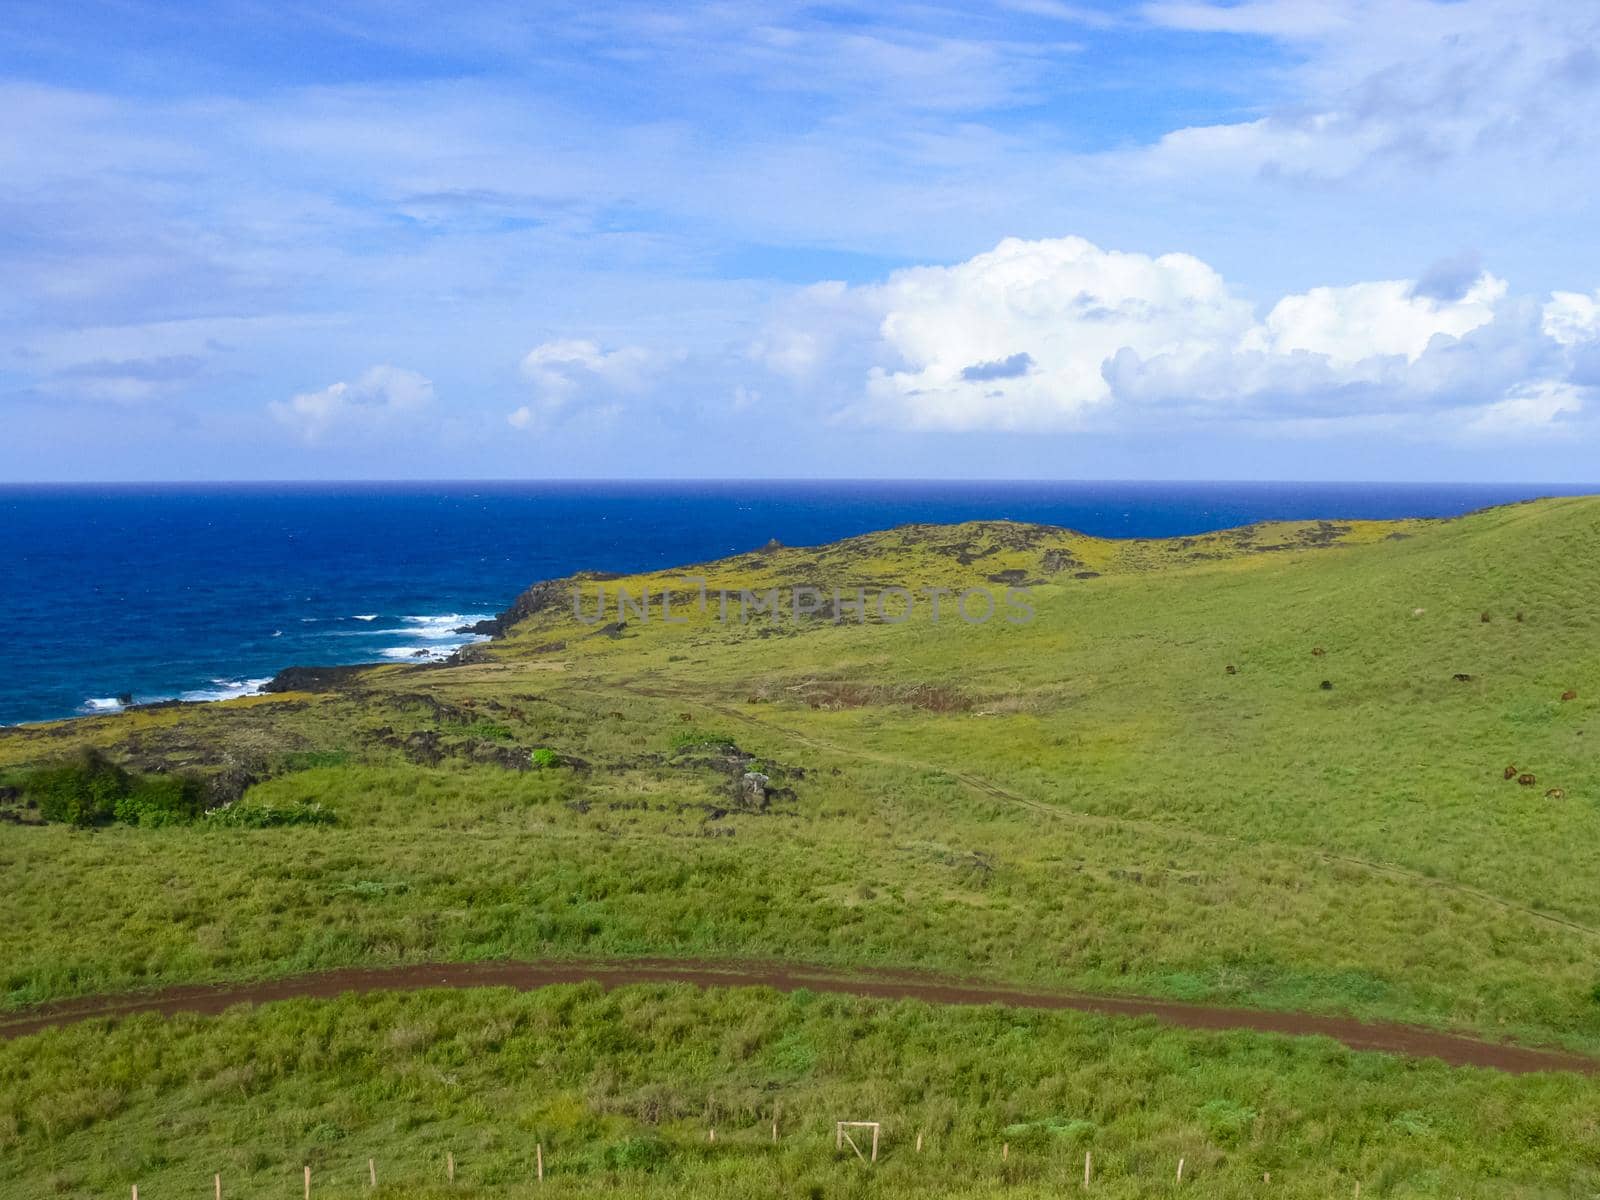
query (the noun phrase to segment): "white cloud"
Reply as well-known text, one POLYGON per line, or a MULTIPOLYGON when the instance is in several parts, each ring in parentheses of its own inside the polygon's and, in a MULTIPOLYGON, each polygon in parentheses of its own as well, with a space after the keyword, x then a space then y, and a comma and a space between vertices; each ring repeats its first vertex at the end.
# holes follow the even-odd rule
POLYGON ((1576 346, 1600 338, 1600 292, 1589 294, 1555 291, 1544 307, 1542 317, 1542 327, 1545 335, 1563 346, 1576 346))
POLYGON ((521 361, 521 373, 534 388, 535 400, 508 413, 507 421, 515 428, 536 428, 583 409, 600 416, 614 413, 621 397, 644 389, 660 365, 657 356, 642 347, 628 346, 607 351, 594 341, 582 339, 559 339, 542 343, 528 352, 521 361))
POLYGON ((1245 334, 1251 319, 1250 305, 1231 296, 1220 276, 1200 260, 1179 253, 1156 257, 1103 251, 1079 237, 1033 242, 1007 238, 994 250, 952 267, 925 267, 896 272, 886 283, 863 290, 882 315, 879 330, 884 348, 896 364, 872 367, 866 390, 873 403, 915 429, 1024 428, 1068 424, 1111 398, 1101 365, 1119 350, 1187 357, 1245 334))
POLYGON ((1186 254, 1147 255, 1106 251, 1078 237, 1040 241, 1010 240, 961 264, 898 271, 881 284, 813 291, 808 307, 787 310, 752 355, 781 376, 798 357, 782 347, 845 347, 834 359, 805 357, 802 383, 809 388, 840 372, 855 380, 841 402, 844 415, 873 425, 932 430, 1119 428, 1146 422, 1247 421, 1303 432, 1325 432, 1343 422, 1369 428, 1445 413, 1455 431, 1542 429, 1579 413, 1586 394, 1568 346, 1600 332, 1600 302, 1563 292, 1543 306, 1509 296, 1508 283, 1485 271, 1444 288, 1400 279, 1315 288, 1279 299, 1262 319, 1208 264, 1186 254))
MULTIPOLYGON (((1344 179, 1406 165, 1430 177, 1449 167, 1463 168, 1474 192, 1460 198, 1475 204, 1494 191, 1529 203, 1524 172, 1534 167, 1587 179, 1600 101, 1594 82, 1600 62, 1592 48, 1600 34, 1600 11, 1594 5, 1557 0, 1178 0, 1146 5, 1143 15, 1154 24, 1187 31, 1253 35, 1284 42, 1300 62, 1287 73, 1289 100, 1256 121, 1172 131, 1142 156, 1146 166, 1202 175, 1220 172, 1301 180, 1344 179)), ((1543 191, 1560 196, 1550 177, 1543 191)))
POLYGON ((393 426, 427 409, 434 397, 433 383, 421 373, 389 365, 374 365, 352 382, 340 381, 318 391, 299 394, 286 401, 274 401, 268 407, 273 416, 301 436, 308 443, 316 443, 341 430, 359 430, 367 433, 393 426))
POLYGON ((1410 364, 1420 358, 1437 335, 1457 339, 1495 319, 1495 305, 1504 298, 1507 290, 1505 282, 1484 273, 1458 301, 1446 301, 1418 294, 1413 280, 1366 282, 1343 287, 1320 287, 1281 299, 1246 342, 1246 347, 1280 355, 1302 351, 1325 356, 1332 366, 1349 367, 1375 356, 1402 356, 1410 364))
POLYGON ((1516 386, 1501 400, 1485 407, 1465 427, 1468 434, 1489 436, 1516 435, 1555 431, 1563 420, 1581 412, 1584 406, 1583 391, 1570 383, 1554 380, 1544 380, 1516 386))

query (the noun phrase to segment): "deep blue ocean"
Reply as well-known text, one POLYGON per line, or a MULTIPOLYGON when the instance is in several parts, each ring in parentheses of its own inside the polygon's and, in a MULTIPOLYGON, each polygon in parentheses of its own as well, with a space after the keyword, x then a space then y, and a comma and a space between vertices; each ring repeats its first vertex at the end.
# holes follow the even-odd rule
POLYGON ((0 485, 0 607, 12 636, 0 678, 0 725, 116 709, 119 700, 212 699, 247 693, 284 666, 417 659, 418 649, 440 657, 466 640, 452 629, 505 607, 528 583, 585 568, 627 571, 692 563, 757 547, 771 539, 802 546, 905 523, 997 518, 1054 523, 1105 536, 1178 536, 1266 519, 1443 516, 1533 496, 1598 490, 1526 485, 1406 485, 1179 483, 718 482, 714 483, 481 483, 186 485, 0 485))

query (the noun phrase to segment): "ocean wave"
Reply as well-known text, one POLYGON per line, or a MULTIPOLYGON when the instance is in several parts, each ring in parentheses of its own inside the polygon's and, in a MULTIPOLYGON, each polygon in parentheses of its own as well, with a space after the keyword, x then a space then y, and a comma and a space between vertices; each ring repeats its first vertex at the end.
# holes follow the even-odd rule
POLYGON ((210 702, 227 700, 260 694, 263 687, 270 681, 270 677, 250 679, 212 679, 209 687, 190 690, 180 693, 176 699, 191 702, 210 702))
POLYGON ((444 660, 464 643, 456 643, 426 647, 420 647, 413 645, 396 646, 383 648, 379 653, 385 658, 410 662, 438 662, 444 660))
POLYGON ((461 637, 456 631, 460 627, 473 625, 480 621, 491 619, 492 614, 470 613, 450 613, 446 614, 405 616, 401 618, 410 628, 404 631, 406 636, 429 638, 461 637))
POLYGON ((365 622, 370 622, 377 619, 378 614, 356 614, 349 619, 365 622))
POLYGON ((122 711, 125 706, 121 701, 113 697, 107 698, 89 698, 79 707, 79 711, 87 714, 98 713, 112 713, 122 711))

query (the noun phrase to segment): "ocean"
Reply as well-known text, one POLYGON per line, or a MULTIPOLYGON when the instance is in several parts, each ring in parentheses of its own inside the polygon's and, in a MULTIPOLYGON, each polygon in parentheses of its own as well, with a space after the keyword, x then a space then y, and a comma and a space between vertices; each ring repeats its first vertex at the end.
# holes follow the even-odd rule
POLYGON ((788 545, 814 544, 906 523, 1001 518, 1057 524, 1104 536, 1174 536, 1269 519, 1446 516, 1533 496, 1598 490, 1527 485, 1020 482, 495 483, 171 485, 0 485, 0 604, 13 638, 0 680, 0 725, 57 718, 165 699, 213 700, 251 693, 283 666, 438 659, 469 639, 453 630, 504 608, 529 583, 583 569, 630 571, 693 563, 758 547, 773 537, 788 545))

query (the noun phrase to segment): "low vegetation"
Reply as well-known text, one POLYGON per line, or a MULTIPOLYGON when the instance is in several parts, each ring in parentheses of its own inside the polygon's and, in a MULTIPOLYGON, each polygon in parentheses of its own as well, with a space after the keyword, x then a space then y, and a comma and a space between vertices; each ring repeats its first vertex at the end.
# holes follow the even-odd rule
MULTIPOLYGON (((767 550, 604 587, 675 592, 674 623, 636 617, 603 632, 578 622, 560 584, 524 596, 506 636, 446 667, 376 667, 334 689, 0 731, 0 992, 10 1009, 99 992, 377 963, 514 958, 659 955, 806 960, 842 968, 929 968, 1005 982, 1399 1020, 1600 1053, 1600 784, 1592 670, 1600 623, 1600 500, 1574 498, 1496 509, 1451 522, 1291 523, 1168 541, 1113 542, 1004 522, 892 531, 827 547, 767 550), (963 586, 1029 586, 1033 621, 717 620, 717 588, 963 586), (678 577, 708 579, 704 611, 678 577)), ((1299 1121, 1324 1122, 1293 1159, 1328 1163, 1297 1195, 1364 1175, 1364 1195, 1472 1195, 1499 1157, 1530 1197, 1592 1178, 1580 1081, 1516 1082, 1377 1060, 1399 1109, 1359 1083, 1362 1059, 1245 1036, 1214 1039, 1109 1026, 1166 1063, 1165 1037, 1205 1051, 1197 1079, 1283 1058, 1294 1092, 1209 1088, 1118 1126, 1063 1101, 1015 1106, 958 1073, 945 1078, 990 1174, 906 1176, 903 1190, 993 1185, 992 1140, 1013 1142, 1015 1186, 1044 1193, 1067 1176, 1034 1175, 1039 1147, 1074 1146, 1090 1120, 1110 1161, 1201 1136, 1241 1172, 1206 1177, 1212 1196, 1243 1195, 1299 1121), (1427 1149, 1389 1176, 1338 1143, 1345 1128, 1392 1152, 1427 1149), (1517 1133, 1509 1097, 1553 1126, 1517 1133)), ((642 1193, 641 1164, 655 1163, 652 1188, 809 1188, 811 1161, 737 1142, 709 1158, 685 1114, 673 1122, 583 1125, 561 1154, 642 1193)), ((568 1029, 604 1078, 635 1054, 585 999, 568 1029)), ((1106 1041, 1060 1042, 1062 1079, 1080 1069, 1115 1093, 1134 1066, 1106 1041)), ((24 1112, 31 1163, 113 1135, 97 1118, 47 1134, 24 1112)), ((953 1040, 993 1033, 969 1014, 918 1014, 953 1040)), ((695 1089, 731 1068, 722 1042, 703 1044, 695 1089)), ((68 1030, 5 1049, 16 1070, 44 1046, 90 1035, 68 1030)), ((850 1195, 864 1186, 839 1165, 821 1168, 823 1195, 850 1195)), ((436 1041, 467 1035, 464 1012, 439 999, 436 1041)), ((292 1020, 345 1022, 345 1009, 307 1004, 292 1020)), ((161 1037, 204 1038, 212 1025, 177 1020, 161 1037)), ((461 1186, 510 1186, 513 1177, 465 1174, 461 1186)), ((510 1086, 487 1057, 480 1091, 510 1086)), ((912 1169, 899 1144, 881 1179, 912 1169)), ((406 1140, 361 1119, 362 1139, 406 1140)), ((284 1139, 258 1170, 301 1152, 284 1139)), ((769 997, 780 1026, 804 1015, 769 997)), ((504 1144, 521 1154, 532 1116, 504 1144)), ((546 1000, 498 998, 506 1014, 546 1000)), ((219 1041, 216 1063, 244 1067, 219 1041)), ((585 579, 589 615, 602 581, 585 579)))
POLYGON ((142 1018, 62 1029, 0 1047, 0 1195, 118 1196, 137 1180, 141 1196, 200 1194, 220 1172, 226 1195, 297 1195, 309 1164, 316 1196, 366 1195, 370 1158, 383 1194, 668 1197, 1058 1197, 1080 1190, 1086 1153, 1092 1156, 1093 1195, 1132 1200, 1167 1193, 1184 1161, 1182 1194, 1212 1200, 1270 1195, 1307 1200, 1362 1196, 1479 1198, 1589 1196, 1600 1183, 1595 1083, 1575 1076, 1512 1077, 1349 1052, 1318 1040, 1192 1033, 1080 1015, 874 1002, 803 993, 632 986, 608 994, 591 984, 520 995, 497 990, 294 1001, 212 1017, 142 1018), (881 1157, 875 1167, 835 1148, 835 1121, 879 1120, 881 1157), (536 1184, 536 1148, 542 1148, 546 1181, 536 1184), (454 1156, 456 1181, 446 1186, 446 1155, 454 1156))

